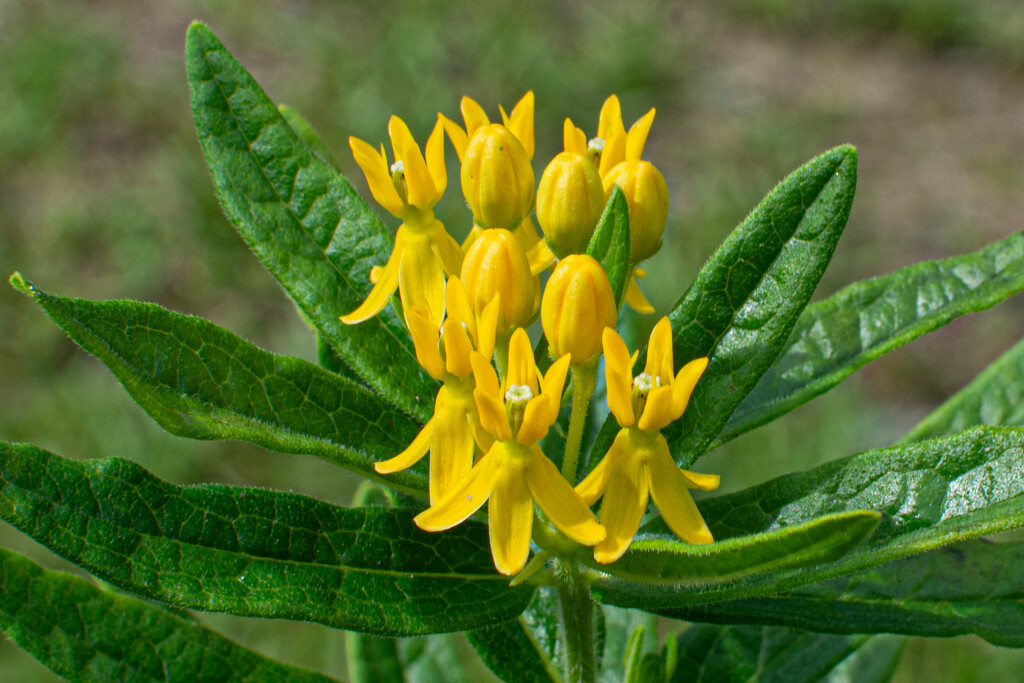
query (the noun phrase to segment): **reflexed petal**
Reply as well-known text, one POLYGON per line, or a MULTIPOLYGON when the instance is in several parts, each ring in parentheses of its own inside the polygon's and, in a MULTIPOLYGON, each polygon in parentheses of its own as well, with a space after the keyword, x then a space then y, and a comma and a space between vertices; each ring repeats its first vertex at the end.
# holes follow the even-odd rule
POLYGON ((646 298, 639 286, 636 280, 631 278, 628 282, 624 300, 627 305, 635 311, 642 314, 653 314, 655 310, 646 298))
POLYGON ((462 248, 447 232, 441 222, 435 219, 432 224, 430 232, 431 245, 446 274, 451 276, 458 275, 461 269, 463 253, 462 248))
POLYGON ((628 457, 628 454, 623 454, 620 439, 625 432, 620 431, 612 445, 604 457, 575 488, 576 491, 588 506, 592 505, 604 494, 611 476, 615 471, 615 462, 622 457, 628 457))
POLYGON ((647 506, 648 498, 649 474, 643 457, 637 457, 637 453, 627 453, 625 457, 619 459, 620 466, 608 483, 602 503, 599 518, 606 530, 608 536, 595 547, 594 557, 597 562, 604 563, 614 562, 626 551, 636 533, 647 506))
POLYGON ((502 109, 504 125, 511 130, 523 146, 529 159, 533 158, 535 151, 534 118, 535 100, 533 90, 526 93, 514 107, 510 117, 506 117, 502 109))
POLYGON ((358 138, 350 137, 349 144, 356 162, 364 173, 371 193, 376 201, 384 208, 395 216, 401 217, 405 206, 394 185, 388 164, 382 153, 378 152, 371 146, 358 138))
POLYGON ((615 134, 621 132, 625 132, 622 120, 620 101, 614 93, 606 99, 600 112, 598 130, 598 137, 603 138, 606 142, 615 134))
POLYGON ((520 455, 508 455, 495 478, 488 511, 490 544, 495 565, 499 572, 508 575, 518 573, 526 563, 529 553, 533 516, 533 501, 524 476, 525 461, 520 455))
POLYGON ((647 431, 662 429, 675 419, 671 411, 672 405, 672 391, 670 386, 661 386, 653 389, 649 392, 646 403, 642 413, 637 422, 637 428, 647 431))
POLYGON ((355 324, 367 320, 380 312, 389 301, 390 297, 398 286, 400 266, 404 250, 399 239, 396 239, 395 248, 381 274, 370 293, 361 305, 355 310, 340 318, 341 322, 348 324, 355 324))
POLYGON ((557 418, 566 377, 571 359, 569 354, 565 354, 551 365, 545 374, 540 389, 542 394, 550 396, 552 400, 547 413, 544 417, 549 427, 557 418))
POLYGON ((438 329, 426 309, 420 306, 412 306, 405 310, 406 319, 414 345, 418 362, 434 379, 441 379, 445 369, 445 363, 440 354, 438 347, 438 329))
POLYGON ((535 397, 528 402, 525 409, 522 423, 515 439, 519 443, 525 446, 533 445, 545 436, 554 419, 548 419, 551 414, 551 406, 554 405, 554 418, 557 419, 558 407, 558 402, 542 391, 541 395, 535 397))
POLYGON ((703 474, 693 472, 686 470, 679 470, 687 481, 687 488, 708 491, 714 490, 718 488, 720 484, 720 475, 703 474))
POLYGON ((708 365, 708 358, 698 358, 684 365, 676 376, 672 388, 672 412, 674 419, 678 419, 684 412, 690 397, 695 386, 708 365))
POLYGON ((524 251, 528 251, 534 247, 536 243, 542 241, 535 225, 529 215, 526 215, 514 229, 513 233, 517 238, 524 251))
POLYGON ((374 284, 380 279, 384 272, 384 268, 381 266, 372 266, 369 277, 370 282, 374 284))
POLYGON ((560 531, 571 539, 583 545, 593 545, 605 538, 605 531, 581 497, 572 488, 549 459, 535 446, 530 452, 526 473, 526 480, 533 498, 545 514, 560 531))
POLYGON ((464 401, 455 397, 443 387, 438 395, 438 404, 436 408, 434 431, 431 446, 429 477, 430 500, 432 504, 444 498, 471 471, 475 446, 467 414, 467 407, 464 401))
POLYGON ((510 441, 513 437, 509 425, 495 372, 489 360, 475 351, 471 356, 471 362, 476 385, 473 394, 476 405, 480 423, 483 428, 503 441, 510 441))
POLYGON ((640 160, 647 137, 655 116, 655 110, 653 107, 647 114, 633 124, 628 132, 625 156, 626 160, 640 160))
POLYGON ((563 126, 563 144, 565 152, 574 152, 586 155, 588 150, 586 137, 583 131, 575 126, 569 118, 566 118, 563 126))
POLYGON ((522 328, 517 328, 513 333, 509 343, 508 364, 507 378, 504 386, 506 387, 516 384, 529 386, 536 396, 540 391, 538 383, 537 371, 532 348, 527 332, 522 328))
POLYGON ((626 132, 620 132, 605 140, 605 144, 601 154, 599 166, 599 174, 603 180, 617 165, 625 160, 627 137, 626 132))
MULTIPOLYGON (((544 240, 538 239, 534 244, 527 252, 527 259, 530 265, 531 274, 535 276, 542 272, 553 265, 557 259, 544 240)), ((537 286, 536 291, 540 294, 540 288, 537 286)))
POLYGON ((460 107, 466 126, 466 133, 470 138, 476 129, 489 124, 490 120, 483 109, 478 103, 468 96, 464 96, 461 100, 460 107))
POLYGON ((499 443, 482 458, 448 495, 417 516, 414 520, 419 527, 427 531, 442 531, 456 526, 478 510, 486 502, 492 491, 496 474, 503 460, 503 454, 498 449, 499 443))
POLYGON ((458 276, 451 276, 446 280, 445 298, 446 318, 465 324, 471 336, 476 337, 476 325, 465 287, 458 276))
POLYGON ((422 209, 431 207, 439 201, 440 196, 435 187, 424 158, 418 145, 410 139, 402 151, 402 158, 408 195, 407 200, 410 205, 422 209))
POLYGON ((428 237, 421 235, 409 238, 405 248, 399 270, 399 287, 403 308, 408 308, 416 304, 425 308, 435 325, 440 326, 444 313, 444 290, 445 282, 442 266, 431 247, 428 237))
POLYGON ((468 143, 468 137, 464 129, 452 120, 439 113, 438 116, 439 120, 452 143, 455 149, 460 162, 462 161, 466 147, 468 143))
POLYGON ((465 378, 473 372, 470 360, 473 351, 473 347, 467 331, 462 324, 452 317, 447 317, 442 325, 443 332, 442 341, 445 351, 445 366, 448 372, 460 378, 465 378))
POLYGON ((438 121, 427 141, 425 149, 425 159, 438 199, 444 194, 447 183, 447 175, 444 160, 444 128, 442 123, 438 121))
POLYGON ((673 461, 664 438, 660 436, 658 446, 649 458, 651 495, 665 522, 680 539, 690 544, 704 544, 714 542, 711 533, 696 507, 688 490, 686 478, 673 461))
POLYGON ((477 321, 476 349, 485 357, 490 358, 494 352, 496 329, 500 305, 500 292, 495 292, 493 297, 484 308, 477 321))
POLYGON ((392 473, 404 470, 416 463, 426 454, 430 447, 435 423, 437 418, 437 406, 435 402, 435 415, 424 426, 408 447, 395 457, 385 461, 375 463, 374 468, 378 473, 385 474, 392 473))
POLYGON ((605 362, 606 386, 607 402, 610 410, 616 418, 621 427, 631 427, 635 422, 631 401, 632 377, 632 360, 624 342, 616 331, 610 328, 604 328, 602 335, 602 339, 605 362))
POLYGON ((672 348, 672 332, 670 323, 667 316, 663 316, 655 326, 651 333, 649 340, 647 361, 645 371, 653 377, 659 377, 665 385, 674 375, 672 348))
POLYGON ((500 400, 500 387, 496 373, 491 363, 490 358, 485 356, 478 352, 471 355, 471 360, 475 381, 475 385, 477 389, 492 395, 500 400))

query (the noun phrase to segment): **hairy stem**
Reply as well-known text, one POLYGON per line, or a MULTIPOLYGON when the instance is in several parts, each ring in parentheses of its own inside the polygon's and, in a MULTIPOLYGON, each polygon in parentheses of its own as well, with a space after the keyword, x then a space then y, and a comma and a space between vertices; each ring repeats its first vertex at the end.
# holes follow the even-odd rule
POLYGON ((597 364, 584 366, 575 364, 571 366, 573 399, 572 410, 562 466, 563 477, 572 485, 576 484, 577 471, 584 427, 585 427, 589 403, 595 387, 597 364))
POLYGON ((596 673, 595 658, 594 613, 595 604, 591 595, 589 587, 581 575, 575 562, 570 559, 559 559, 555 566, 555 580, 560 600, 560 609, 559 632, 565 646, 564 675, 565 683, 593 683, 596 673))

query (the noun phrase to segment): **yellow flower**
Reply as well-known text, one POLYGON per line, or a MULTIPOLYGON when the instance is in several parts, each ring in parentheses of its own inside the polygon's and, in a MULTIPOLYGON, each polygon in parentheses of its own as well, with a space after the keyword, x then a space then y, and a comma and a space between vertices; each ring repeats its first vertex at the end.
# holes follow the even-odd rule
POLYGON ((419 363, 435 378, 444 382, 436 397, 434 414, 407 449, 392 459, 374 464, 376 472, 386 474, 404 470, 417 462, 430 450, 429 493, 431 503, 441 500, 471 469, 477 441, 486 450, 494 439, 481 429, 473 392, 475 386, 470 358, 474 351, 488 357, 493 353, 498 309, 497 294, 478 315, 472 311, 465 289, 457 276, 448 279, 445 290, 446 316, 440 332, 425 309, 416 305, 406 312, 419 363))
POLYGON ((590 506, 603 495, 600 520, 607 530, 607 537, 595 547, 595 560, 602 563, 613 563, 627 550, 638 528, 650 496, 667 524, 684 542, 696 544, 712 543, 713 538, 687 489, 714 490, 721 479, 716 475, 699 474, 679 469, 672 458, 666 441, 660 430, 683 414, 693 389, 708 364, 708 358, 693 359, 674 375, 671 328, 666 316, 658 322, 651 334, 645 371, 634 378, 631 370, 636 357, 631 355, 618 333, 608 327, 603 334, 608 406, 621 428, 606 456, 575 489, 590 506))
POLYGON ((461 279, 465 286, 472 309, 478 313, 494 298, 495 294, 500 294, 497 322, 497 335, 505 336, 513 327, 524 327, 529 324, 536 307, 535 279, 532 275, 526 255, 518 241, 509 231, 501 229, 490 229, 483 232, 466 253, 461 272, 461 279))
POLYGON ((434 216, 433 207, 443 195, 447 181, 443 150, 443 126, 437 124, 427 142, 425 158, 406 125, 398 116, 392 116, 389 122, 389 132, 396 161, 389 167, 383 145, 379 153, 364 141, 351 137, 349 141, 355 159, 365 174, 371 192, 380 205, 404 222, 397 229, 394 248, 385 266, 371 270, 371 280, 374 286, 367 298, 357 309, 340 318, 345 324, 354 324, 369 319, 382 310, 395 290, 399 289, 403 307, 407 311, 416 306, 424 308, 435 325, 440 325, 444 309, 444 276, 457 274, 461 266, 462 250, 434 216))
POLYGON ((628 160, 618 164, 603 178, 605 198, 610 197, 614 186, 620 187, 625 195, 629 208, 631 244, 631 264, 638 264, 657 252, 661 245, 661 237, 666 224, 669 200, 667 185, 661 173, 650 162, 639 160, 628 160))
POLYGON ((534 513, 534 501, 558 529, 572 540, 584 545, 595 545, 606 533, 587 506, 543 453, 537 443, 557 418, 569 360, 567 355, 555 362, 543 377, 537 368, 526 330, 518 329, 511 337, 508 373, 501 387, 488 359, 478 353, 473 353, 472 362, 476 385, 474 395, 482 426, 495 437, 494 443, 463 480, 444 498, 416 517, 415 522, 426 531, 442 531, 461 523, 490 499, 488 514, 491 549, 497 571, 507 575, 515 574, 523 568, 528 558, 534 513))
POLYGON ((585 365, 595 361, 601 352, 601 337, 605 328, 614 328, 617 316, 615 300, 608 277, 600 263, 586 254, 573 254, 560 261, 547 282, 541 306, 541 323, 553 357, 569 354, 573 365, 585 365))
POLYGON ((461 167, 461 180, 464 197, 473 213, 475 224, 483 228, 502 228, 511 230, 517 227, 533 206, 535 187, 535 176, 529 158, 523 146, 512 132, 502 124, 488 124, 474 131, 467 144, 461 167))
POLYGON ((555 250, 561 256, 583 253, 601 216, 606 201, 604 189, 597 167, 587 153, 586 141, 582 132, 567 118, 564 124, 564 151, 558 154, 544 170, 537 191, 537 219, 555 250))

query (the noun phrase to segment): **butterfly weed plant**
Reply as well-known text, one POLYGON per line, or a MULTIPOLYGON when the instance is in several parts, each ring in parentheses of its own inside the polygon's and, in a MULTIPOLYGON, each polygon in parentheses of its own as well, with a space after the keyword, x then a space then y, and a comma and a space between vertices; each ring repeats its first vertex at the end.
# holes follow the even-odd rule
POLYGON ((980 538, 1024 523, 1024 343, 1016 346, 890 448, 837 456, 822 466, 695 502, 690 490, 715 491, 721 478, 700 468, 700 456, 826 392, 864 364, 962 315, 989 307, 1024 288, 1024 233, 969 254, 912 265, 808 304, 846 225, 855 191, 857 156, 850 145, 827 150, 784 178, 717 249, 666 316, 656 317, 643 292, 644 262, 659 250, 670 198, 666 181, 643 155, 654 109, 627 128, 614 94, 597 113, 592 137, 567 118, 561 151, 534 176, 534 94, 494 117, 468 96, 460 102, 461 122, 442 114, 424 140, 393 115, 385 142, 348 141, 376 204, 399 222, 393 233, 341 174, 309 124, 290 108, 276 106, 206 26, 194 23, 187 35, 187 67, 195 127, 220 203, 232 224, 298 307, 317 337, 318 363, 268 353, 208 321, 132 300, 94 301, 47 293, 16 272, 10 280, 77 343, 105 363, 135 401, 166 430, 181 437, 242 440, 276 452, 313 455, 368 478, 350 508, 280 491, 215 485, 178 486, 161 480, 128 459, 70 460, 28 444, 0 443, 0 518, 105 582, 101 585, 42 567, 0 548, 0 628, 22 648, 68 680, 311 681, 326 677, 260 656, 204 627, 183 609, 315 622, 351 632, 346 641, 351 680, 415 679, 416 655, 398 637, 461 632, 494 675, 510 681, 821 679, 839 664, 886 681, 902 644, 873 634, 978 635, 999 646, 1024 647, 1023 543, 980 538), (460 245, 433 212, 442 195, 461 190, 473 229, 460 245), (633 349, 616 330, 624 306, 650 319, 651 334, 633 349), (660 640, 655 617, 691 622, 660 640), (458 155, 458 171, 444 164, 448 144, 458 155))

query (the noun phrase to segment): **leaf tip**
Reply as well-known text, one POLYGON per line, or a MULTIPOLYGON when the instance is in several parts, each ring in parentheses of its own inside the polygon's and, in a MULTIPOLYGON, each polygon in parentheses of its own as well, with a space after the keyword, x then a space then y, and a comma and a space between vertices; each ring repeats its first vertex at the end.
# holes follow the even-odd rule
POLYGON ((9 277, 9 283, 17 290, 29 296, 34 296, 37 290, 33 285, 24 279, 20 272, 16 271, 9 277))

